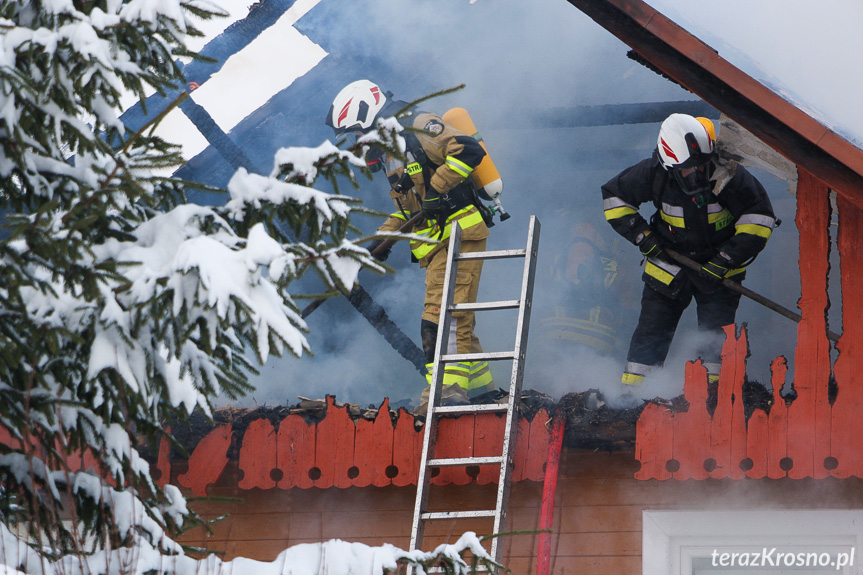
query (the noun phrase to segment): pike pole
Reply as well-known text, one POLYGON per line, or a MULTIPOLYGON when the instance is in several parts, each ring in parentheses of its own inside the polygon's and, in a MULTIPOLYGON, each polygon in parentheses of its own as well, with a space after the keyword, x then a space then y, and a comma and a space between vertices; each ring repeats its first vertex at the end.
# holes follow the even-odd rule
MULTIPOLYGON (((798 323, 802 320, 801 315, 747 288, 743 287, 740 283, 727 279, 722 279, 721 285, 733 291, 735 291, 772 310, 798 323)), ((664 250, 673 260, 690 269, 697 272, 701 270, 701 265, 695 261, 665 246, 664 250)), ((838 342, 840 335, 828 330, 827 336, 830 341, 838 342)))

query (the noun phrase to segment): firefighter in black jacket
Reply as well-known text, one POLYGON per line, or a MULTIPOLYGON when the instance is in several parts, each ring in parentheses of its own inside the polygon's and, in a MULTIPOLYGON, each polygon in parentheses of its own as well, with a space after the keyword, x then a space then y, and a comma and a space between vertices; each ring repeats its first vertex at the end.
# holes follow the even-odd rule
POLYGON ((776 224, 773 210, 765 189, 745 168, 717 156, 714 127, 711 120, 673 113, 662 123, 654 156, 631 166, 602 186, 605 218, 617 232, 639 248, 646 259, 640 318, 630 343, 622 384, 639 385, 650 371, 664 363, 681 315, 694 297, 697 305, 698 328, 708 336, 698 350, 712 383, 718 380, 723 331, 721 327, 734 323, 741 294, 718 285, 724 279, 743 281, 746 267, 765 246, 776 224), (666 246, 702 264, 699 272, 678 266, 664 252, 666 246), (638 212, 639 205, 653 202, 656 210, 649 223, 638 212))
MULTIPOLYGON (((449 126, 437 114, 416 112, 400 121, 420 132, 402 132, 406 146, 407 163, 372 150, 365 156, 369 164, 379 163, 385 170, 392 188, 390 192, 398 210, 379 227, 379 231, 397 231, 412 215, 421 211, 426 217, 410 231, 414 234, 440 241, 436 243, 411 241, 411 254, 426 271, 424 307, 421 323, 421 340, 427 363, 427 384, 431 379, 451 224, 457 220, 462 230, 461 252, 485 251, 489 231, 470 176, 487 153, 476 139, 449 126)), ((337 135, 360 136, 376 129, 376 121, 393 116, 408 104, 393 99, 393 95, 368 80, 358 80, 343 88, 335 98, 326 120, 337 135)), ((441 398, 443 404, 469 403, 467 391, 492 387, 492 376, 487 361, 446 363, 441 398)), ((454 354, 479 353, 484 350, 474 332, 475 318, 472 310, 453 311, 449 348, 442 353, 454 354)), ((482 267, 482 260, 467 260, 459 264, 453 303, 476 303, 482 267)), ((428 390, 426 386, 415 414, 425 415, 427 407, 428 390)), ((387 258, 388 252, 377 256, 381 261, 387 258)), ((367 249, 372 250, 384 240, 380 240, 367 249)))

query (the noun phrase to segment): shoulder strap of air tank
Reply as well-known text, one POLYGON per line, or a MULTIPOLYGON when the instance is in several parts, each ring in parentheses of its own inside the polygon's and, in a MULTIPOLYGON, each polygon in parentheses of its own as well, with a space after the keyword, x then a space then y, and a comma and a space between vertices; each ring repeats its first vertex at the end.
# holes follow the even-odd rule
POLYGON ((654 153, 653 175, 652 182, 652 200, 657 210, 661 209, 661 195, 667 181, 668 175, 666 171, 663 167, 655 151, 654 153))
POLYGON ((431 174, 432 169, 427 155, 415 134, 408 131, 403 131, 401 135, 405 140, 407 151, 422 168, 423 178, 427 188, 430 184, 431 174))

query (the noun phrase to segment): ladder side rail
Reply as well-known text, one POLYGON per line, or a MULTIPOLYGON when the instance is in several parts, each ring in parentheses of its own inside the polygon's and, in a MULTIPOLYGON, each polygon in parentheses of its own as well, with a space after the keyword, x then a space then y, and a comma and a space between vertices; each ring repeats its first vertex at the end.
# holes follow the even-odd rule
MULTIPOLYGON (((496 507, 498 512, 494 520, 493 534, 498 534, 505 530, 511 486, 511 473, 513 462, 514 443, 517 433, 517 411, 520 398, 524 371, 524 361, 526 353, 535 276, 537 256, 541 226, 535 215, 531 216, 529 226, 520 298, 521 304, 518 314, 512 375, 507 407, 507 420, 505 425, 502 452, 503 460, 500 467, 496 507)), ((501 561, 503 551, 500 537, 493 537, 491 548, 491 554, 497 563, 501 561)))
MULTIPOLYGON (((431 471, 428 461, 433 455, 437 431, 437 421, 434 410, 440 405, 440 393, 442 389, 443 373, 442 351, 448 346, 448 338, 452 315, 448 308, 454 298, 455 282, 457 271, 457 260, 455 256, 460 252, 462 231, 457 221, 452 224, 447 256, 439 322, 436 338, 436 347, 431 386, 429 391, 428 406, 424 428, 423 449, 421 455, 410 545, 409 550, 416 550, 421 547, 424 531, 424 523, 422 516, 427 506, 428 501, 431 471)), ((412 575, 413 570, 409 569, 408 574, 412 575)))

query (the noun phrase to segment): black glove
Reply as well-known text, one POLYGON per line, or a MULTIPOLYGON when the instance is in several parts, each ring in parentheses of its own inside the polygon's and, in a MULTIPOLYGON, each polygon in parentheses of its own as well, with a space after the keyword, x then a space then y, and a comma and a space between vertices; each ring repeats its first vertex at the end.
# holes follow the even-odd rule
MULTIPOLYGON (((376 254, 372 254, 375 259, 379 261, 383 262, 387 260, 391 252, 391 245, 385 249, 376 254)), ((378 239, 373 241, 367 248, 370 253, 376 249, 387 240, 382 239, 378 239)))
POLYGON ((428 219, 436 219, 443 212, 445 205, 443 197, 436 191, 430 188, 426 193, 425 197, 422 202, 422 210, 428 219))
POLYGON ((732 266, 730 258, 720 251, 716 256, 702 266, 699 272, 699 276, 714 284, 720 284, 732 266))
POLYGON ((662 243, 657 234, 650 230, 646 230, 641 234, 641 238, 636 244, 639 248, 641 252, 645 257, 656 258, 662 258, 664 255, 664 249, 662 243))

